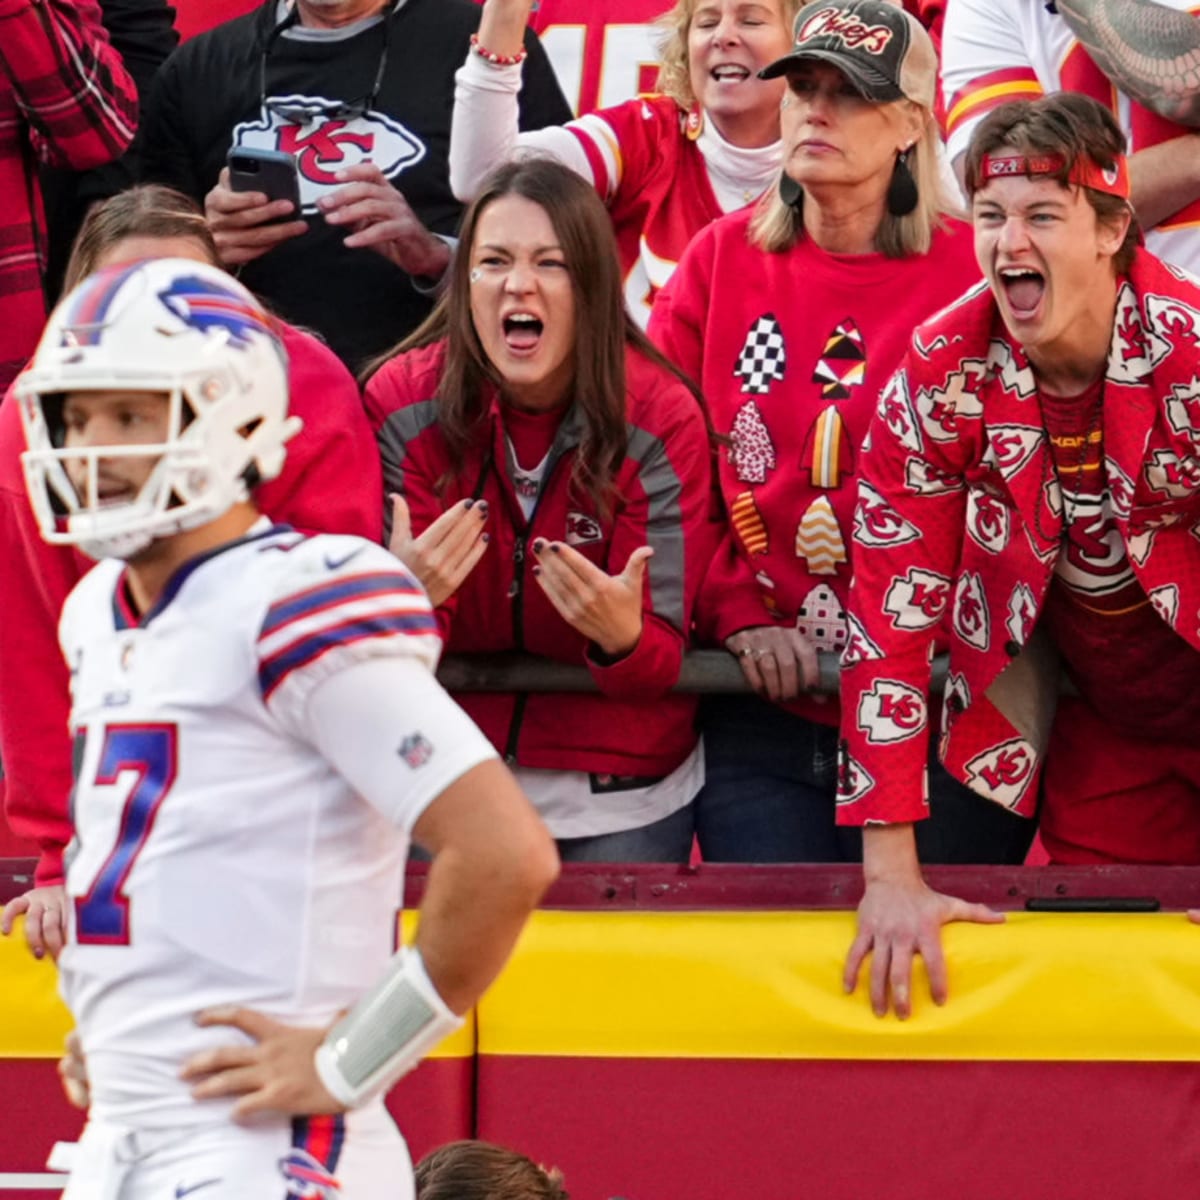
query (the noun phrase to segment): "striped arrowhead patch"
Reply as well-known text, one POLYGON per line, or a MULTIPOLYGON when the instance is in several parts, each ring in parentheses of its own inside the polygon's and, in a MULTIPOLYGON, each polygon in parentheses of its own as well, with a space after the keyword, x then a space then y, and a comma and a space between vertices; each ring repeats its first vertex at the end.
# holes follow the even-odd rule
POLYGON ((795 544, 796 555, 806 561, 809 571, 816 575, 833 575, 837 573, 838 566, 848 561, 845 544, 835 514, 827 498, 822 496, 814 500, 804 515, 797 529, 795 544))

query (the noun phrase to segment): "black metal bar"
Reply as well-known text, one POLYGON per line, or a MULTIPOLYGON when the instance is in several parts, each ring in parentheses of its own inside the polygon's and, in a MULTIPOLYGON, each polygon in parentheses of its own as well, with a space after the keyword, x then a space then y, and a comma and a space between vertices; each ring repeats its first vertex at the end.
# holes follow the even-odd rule
MULTIPOLYGON (((598 690, 586 665, 561 662, 518 652, 502 652, 493 654, 449 655, 442 661, 437 677, 448 690, 454 692, 532 692, 565 693, 594 692, 598 690)), ((694 650, 685 653, 678 681, 672 691, 679 693, 741 693, 751 691, 735 656, 723 650, 694 650)), ((820 652, 820 682, 817 691, 823 694, 837 694, 839 678, 839 657, 834 653, 820 652)), ((941 692, 945 680, 946 660, 940 656, 933 663, 932 691, 941 692)))

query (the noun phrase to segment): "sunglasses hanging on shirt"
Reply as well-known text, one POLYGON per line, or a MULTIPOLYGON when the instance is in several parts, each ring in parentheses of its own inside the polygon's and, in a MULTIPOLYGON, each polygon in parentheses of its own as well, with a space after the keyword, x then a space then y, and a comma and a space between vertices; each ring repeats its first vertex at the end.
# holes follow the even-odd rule
POLYGON ((390 7, 382 16, 383 34, 377 69, 370 91, 356 100, 335 102, 307 101, 297 98, 282 100, 268 100, 267 73, 269 56, 280 36, 298 22, 299 12, 293 3, 289 12, 270 32, 264 41, 259 63, 260 89, 260 102, 262 110, 289 124, 306 126, 321 118, 340 120, 352 120, 364 115, 374 107, 380 91, 386 70, 392 23, 390 7))

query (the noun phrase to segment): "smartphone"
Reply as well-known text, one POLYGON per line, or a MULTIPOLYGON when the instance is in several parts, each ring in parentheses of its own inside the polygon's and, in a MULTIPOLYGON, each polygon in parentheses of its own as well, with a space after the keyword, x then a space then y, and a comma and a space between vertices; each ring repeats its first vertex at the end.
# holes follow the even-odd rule
POLYGON ((302 217, 298 171, 295 157, 288 152, 260 148, 230 147, 227 158, 231 189, 240 192, 255 191, 264 193, 271 200, 290 200, 295 208, 292 213, 273 219, 277 221, 292 221, 302 217))

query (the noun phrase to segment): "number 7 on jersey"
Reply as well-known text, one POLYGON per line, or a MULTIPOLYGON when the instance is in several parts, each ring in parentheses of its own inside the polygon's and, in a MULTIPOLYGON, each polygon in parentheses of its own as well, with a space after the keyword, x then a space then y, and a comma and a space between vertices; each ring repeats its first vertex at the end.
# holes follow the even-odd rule
POLYGON ((84 895, 75 899, 76 941, 80 944, 128 945, 130 940, 130 902, 123 890, 130 873, 151 832, 160 807, 177 775, 177 727, 173 724, 134 724, 107 726, 93 784, 100 787, 118 785, 122 774, 134 773, 135 779, 122 808, 116 841, 84 895))

